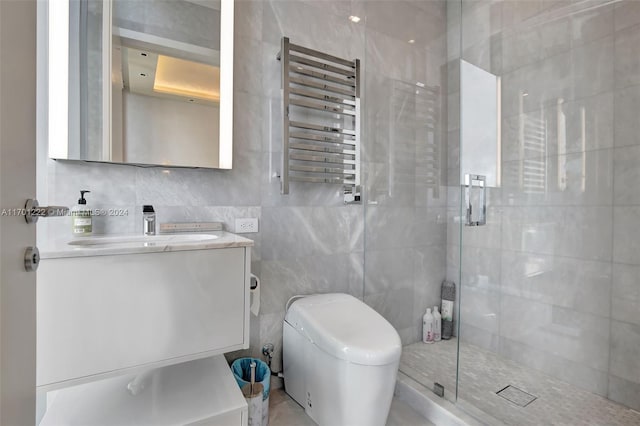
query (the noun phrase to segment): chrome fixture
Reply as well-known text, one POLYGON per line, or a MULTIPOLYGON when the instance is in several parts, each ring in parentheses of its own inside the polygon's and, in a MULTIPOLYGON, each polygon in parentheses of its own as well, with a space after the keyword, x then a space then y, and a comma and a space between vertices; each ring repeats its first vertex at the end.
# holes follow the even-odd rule
POLYGON ((268 343, 262 346, 262 355, 270 359, 272 358, 274 350, 274 346, 272 343, 268 343))
POLYGON ((36 199, 28 199, 25 204, 24 212, 26 223, 36 223, 39 217, 56 217, 65 216, 69 213, 69 208, 64 206, 43 206, 41 207, 36 199))
MULTIPOLYGON (((64 206, 39 206, 37 199, 27 199, 25 203, 24 209, 8 209, 10 213, 20 213, 24 215, 25 221, 29 224, 35 224, 40 217, 53 217, 66 216, 69 212, 69 208, 64 206)), ((24 267, 27 272, 35 272, 38 268, 40 261, 40 254, 38 248, 35 246, 30 246, 25 249, 24 258, 24 267)))
POLYGON ((464 183, 465 189, 465 200, 467 205, 466 212, 466 217, 465 226, 482 226, 486 224, 486 177, 481 175, 466 174, 464 183), (473 205, 475 200, 477 200, 478 207, 474 210, 473 205), (475 196, 478 189, 480 190, 479 199, 475 196))
POLYGON ((342 184, 344 188, 345 203, 360 203, 360 59, 348 60, 290 43, 288 37, 282 37, 281 50, 277 57, 281 62, 282 79, 283 145, 282 169, 280 173, 282 194, 289 194, 289 181, 342 184))
POLYGON ((156 215, 152 205, 143 205, 143 235, 156 235, 156 215))
POLYGON ((24 261, 25 270, 28 272, 35 272, 39 266, 40 260, 40 255, 39 251, 37 247, 30 246, 25 250, 24 261))

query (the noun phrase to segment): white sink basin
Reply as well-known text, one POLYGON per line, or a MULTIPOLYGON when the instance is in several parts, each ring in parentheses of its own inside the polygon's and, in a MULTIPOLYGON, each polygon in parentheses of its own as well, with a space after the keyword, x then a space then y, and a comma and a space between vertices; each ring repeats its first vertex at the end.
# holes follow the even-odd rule
POLYGON ((170 245, 195 243, 215 240, 219 236, 211 234, 172 234, 168 235, 155 235, 149 236, 139 235, 83 238, 68 242, 69 245, 80 248, 105 248, 111 246, 143 246, 163 245, 172 244, 170 245))

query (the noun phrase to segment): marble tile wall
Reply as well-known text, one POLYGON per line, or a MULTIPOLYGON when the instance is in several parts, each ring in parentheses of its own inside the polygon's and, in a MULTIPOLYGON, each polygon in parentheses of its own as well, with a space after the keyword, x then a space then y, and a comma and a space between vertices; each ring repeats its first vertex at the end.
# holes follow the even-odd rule
MULTIPOLYGON (((262 343, 275 343, 274 369, 280 369, 284 307, 292 295, 320 292, 347 292, 365 300, 394 324, 407 344, 419 340, 423 310, 438 302, 440 281, 445 277, 447 193, 443 177, 446 161, 443 132, 442 93, 446 93, 445 51, 446 47, 445 1, 258 1, 237 0, 236 5, 235 40, 234 169, 224 170, 169 169, 46 160, 46 145, 41 138, 39 149, 39 198, 42 204, 75 205, 79 189, 91 189, 88 200, 95 207, 128 209, 127 216, 94 218, 95 233, 142 232, 142 204, 154 204, 159 221, 221 221, 233 232, 235 217, 258 217, 261 231, 246 236, 255 240, 252 269, 262 280, 261 314, 251 319, 251 350, 242 353, 261 357, 262 343), (275 58, 284 34, 294 42, 343 57, 362 59, 364 80, 363 103, 363 205, 344 205, 340 186, 292 183, 290 195, 282 196, 277 175, 281 159, 280 64, 275 58), (426 112, 419 90, 432 89, 435 94, 435 110, 426 112), (424 173, 439 176, 435 184, 425 184, 424 173), (426 147, 437 147, 438 157, 428 157, 426 147), (357 25, 346 19, 352 14, 363 18, 357 25), (391 109, 391 95, 403 108, 391 109), (424 161, 434 161, 425 173, 424 161)), ((39 224, 40 239, 69 237, 70 225, 66 217, 39 224)))
MULTIPOLYGON (((636 223, 640 217, 640 157, 638 132, 640 93, 640 1, 605 2, 493 1, 448 2, 448 8, 461 15, 462 35, 449 28, 449 39, 461 44, 462 58, 502 77, 502 160, 502 186, 490 190, 487 227, 463 228, 461 239, 457 223, 459 195, 455 179, 449 190, 450 225, 447 235, 447 275, 454 280, 462 263, 461 338, 636 409, 640 408, 640 302, 640 258, 636 223), (541 165, 544 176, 538 185, 528 183, 528 170, 541 165), (544 137, 542 150, 525 149, 535 130, 544 137)), ((449 177, 457 178, 456 123, 449 114, 449 177)), ((449 49, 448 60, 456 60, 456 49, 449 49)), ((458 92, 450 90, 449 99, 455 101, 458 92)))
POLYGON ((167 0, 157 0, 152 2, 125 0, 119 0, 113 4, 113 21, 115 26, 145 33, 174 40, 219 50, 220 42, 220 33, 219 29, 220 15, 219 10, 195 3, 185 1, 167 0), (168 17, 175 25, 167 26, 168 17))
POLYGON ((613 267, 611 297, 611 345, 609 379, 609 397, 635 408, 640 409, 640 360, 637 355, 640 351, 640 254, 640 233, 635 225, 640 217, 640 138, 637 131, 639 114, 637 107, 640 103, 640 52, 638 44, 640 40, 640 3, 631 1, 626 1, 616 5, 614 12, 614 72, 615 84, 613 94, 614 102, 613 205, 613 267))

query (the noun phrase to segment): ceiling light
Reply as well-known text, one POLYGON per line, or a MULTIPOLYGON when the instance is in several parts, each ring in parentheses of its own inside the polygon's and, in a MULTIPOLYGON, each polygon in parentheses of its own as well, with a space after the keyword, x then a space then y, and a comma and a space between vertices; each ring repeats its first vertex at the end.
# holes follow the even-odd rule
POLYGON ((359 17, 354 15, 350 15, 348 19, 353 22, 356 23, 357 23, 362 19, 359 17))
POLYGON ((415 42, 415 40, 413 39, 411 39, 409 40, 408 41, 409 44, 414 44, 415 42))
POLYGON ((522 93, 522 96, 525 97, 529 95, 528 92, 526 92, 526 91, 522 93))

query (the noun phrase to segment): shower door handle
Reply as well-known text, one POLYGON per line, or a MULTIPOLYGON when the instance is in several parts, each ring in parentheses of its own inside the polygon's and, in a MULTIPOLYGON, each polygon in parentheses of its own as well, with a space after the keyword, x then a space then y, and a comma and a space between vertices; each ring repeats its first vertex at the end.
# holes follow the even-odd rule
POLYGON ((464 181, 465 191, 466 216, 465 225, 468 226, 482 226, 486 225, 486 177, 481 175, 465 174, 465 183, 464 181))

